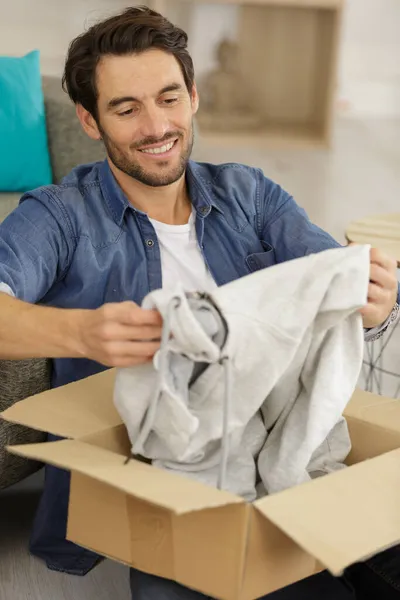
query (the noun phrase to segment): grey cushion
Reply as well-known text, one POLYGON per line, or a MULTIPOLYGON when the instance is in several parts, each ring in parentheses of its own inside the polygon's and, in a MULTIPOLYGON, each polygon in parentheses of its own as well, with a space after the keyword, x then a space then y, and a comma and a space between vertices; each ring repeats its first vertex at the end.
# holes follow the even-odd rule
MULTIPOLYGON (((31 359, 33 360, 12 361, 0 360, 0 413, 16 402, 30 396, 49 389, 51 380, 51 362, 46 359, 31 359)), ((15 483, 38 469, 40 464, 10 454, 6 449, 6 445, 43 442, 46 438, 46 434, 0 420, 0 490, 15 483)))
POLYGON ((9 192, 11 193, 0 193, 0 222, 4 220, 4 219, 18 204, 22 193, 15 193, 9 192))
POLYGON ((77 165, 94 162, 105 158, 105 151, 102 143, 91 140, 82 129, 75 112, 75 108, 67 95, 62 89, 60 79, 53 77, 44 77, 43 81, 48 139, 53 175, 53 181, 57 183, 77 165))

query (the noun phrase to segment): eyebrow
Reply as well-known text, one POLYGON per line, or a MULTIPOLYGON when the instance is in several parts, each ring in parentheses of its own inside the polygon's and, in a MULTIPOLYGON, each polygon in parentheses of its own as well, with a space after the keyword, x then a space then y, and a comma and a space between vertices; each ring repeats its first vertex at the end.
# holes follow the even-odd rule
MULTIPOLYGON (((126 102, 138 102, 139 100, 132 96, 123 96, 121 97, 117 97, 110 100, 107 105, 107 110, 111 110, 122 104, 126 102)), ((182 90, 182 85, 177 83, 172 84, 168 85, 163 88, 158 92, 158 96, 169 92, 178 91, 182 90)))

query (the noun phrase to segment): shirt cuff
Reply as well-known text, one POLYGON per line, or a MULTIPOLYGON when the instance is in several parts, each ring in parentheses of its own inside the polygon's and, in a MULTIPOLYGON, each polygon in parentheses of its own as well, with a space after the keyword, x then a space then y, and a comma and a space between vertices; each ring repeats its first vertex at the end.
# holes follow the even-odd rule
POLYGON ((382 325, 369 329, 364 329, 364 340, 367 342, 371 342, 376 340, 380 338, 387 330, 390 327, 394 324, 399 320, 400 312, 400 307, 397 301, 395 305, 389 316, 382 325))
POLYGON ((0 282, 0 292, 5 293, 13 297, 15 297, 15 294, 7 283, 0 282))

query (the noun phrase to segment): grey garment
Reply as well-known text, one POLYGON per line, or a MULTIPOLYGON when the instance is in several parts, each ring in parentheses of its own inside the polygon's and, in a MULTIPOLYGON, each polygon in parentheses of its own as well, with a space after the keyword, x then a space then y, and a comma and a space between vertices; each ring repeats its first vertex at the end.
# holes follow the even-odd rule
POLYGON ((230 491, 235 494, 239 495, 249 502, 254 501, 257 495, 266 495, 265 489, 259 494, 262 488, 255 487, 258 476, 256 459, 264 445, 267 435, 266 428, 258 411, 246 426, 239 429, 234 440, 231 435, 228 442, 228 457, 223 456, 224 434, 221 435, 221 439, 209 443, 198 456, 196 462, 188 460, 184 462, 157 460, 153 461, 154 466, 175 472, 181 473, 202 483, 230 491))
MULTIPOLYGON (((155 366, 158 371, 157 388, 153 390, 135 439, 133 450, 136 454, 150 452, 153 459, 160 455, 164 461, 178 459, 184 462, 189 440, 198 427, 198 421, 189 407, 189 389, 204 371, 208 364, 217 364, 222 367, 223 355, 222 351, 227 337, 226 326, 219 312, 205 296, 189 295, 182 291, 169 298, 165 308, 163 334, 160 351, 155 359, 155 366)), ((197 460, 205 458, 202 451, 197 460)), ((191 455, 192 462, 196 462, 196 457, 191 455)))
POLYGON ((196 312, 180 289, 174 293, 164 290, 151 293, 142 305, 146 308, 157 308, 164 318, 166 331, 155 373, 151 365, 118 371, 116 383, 115 403, 127 427, 134 449, 159 465, 216 486, 216 472, 223 461, 226 436, 229 440, 225 488, 251 501, 256 498, 256 464, 266 492, 273 493, 304 482, 321 473, 328 473, 340 466, 351 448, 342 413, 355 388, 363 358, 363 329, 358 309, 366 302, 369 277, 369 247, 358 247, 327 251, 267 269, 217 289, 212 296, 228 325, 229 334, 223 350, 212 341, 215 330, 206 333, 196 317, 196 312), (210 364, 188 388, 194 363, 203 360, 210 364), (149 406, 158 407, 150 420, 151 426, 143 429, 143 418, 149 406), (171 308, 174 297, 180 298, 179 305, 171 308), (230 365, 231 378, 226 378, 226 365, 230 365), (229 357, 225 364, 220 364, 223 356, 229 357), (159 383, 155 396, 154 381, 159 383))
MULTIPOLYGON (((231 399, 231 382, 230 363, 226 360, 223 351, 228 335, 227 325, 219 310, 207 294, 191 293, 180 292, 169 298, 164 308, 164 325, 160 351, 155 359, 155 364, 158 374, 156 387, 145 390, 135 387, 136 391, 142 392, 133 403, 125 402, 126 397, 130 395, 129 386, 124 375, 121 388, 121 378, 117 377, 116 389, 114 394, 116 406, 125 422, 133 444, 132 454, 151 457, 155 466, 175 471, 186 471, 188 475, 220 488, 230 487, 225 481, 232 478, 232 467, 239 473, 244 459, 243 455, 234 460, 227 431, 229 419, 229 406, 231 399), (225 389, 224 394, 225 402, 221 417, 222 433, 205 446, 187 454, 191 436, 198 430, 199 422, 195 414, 196 409, 189 397, 195 383, 209 369, 211 364, 218 367, 218 378, 224 370, 225 389)), ((248 424, 249 434, 249 448, 254 447, 255 440, 259 450, 265 437, 265 429, 263 425, 255 432, 254 419, 248 424)), ((254 489, 255 466, 253 456, 250 452, 244 471, 250 469, 254 472, 249 489, 254 489)), ((141 375, 147 376, 143 367, 141 375)))
MULTIPOLYGON (((258 458, 258 468, 264 483, 264 488, 270 493, 305 482, 305 470, 310 478, 329 473, 343 468, 343 461, 352 449, 346 421, 337 410, 336 417, 331 420, 325 436, 320 444, 315 444, 320 427, 326 426, 329 421, 324 413, 328 413, 330 404, 344 402, 339 398, 335 400, 335 394, 328 388, 332 386, 333 376, 338 378, 342 383, 344 396, 352 392, 355 386, 360 368, 355 368, 350 380, 346 367, 341 374, 339 370, 342 361, 361 360, 362 351, 361 327, 353 329, 349 327, 349 344, 356 342, 358 333, 358 356, 350 356, 346 347, 347 334, 343 340, 336 338, 337 328, 319 333, 316 329, 310 328, 305 332, 302 343, 297 349, 284 376, 277 381, 261 408, 265 424, 269 434, 258 458), (335 353, 343 356, 337 363, 333 359, 335 353)), ((258 496, 263 488, 258 486, 258 496)), ((355 353, 357 346, 353 346, 355 353)))
POLYGON ((224 349, 229 334, 227 324, 210 296, 206 294, 188 294, 181 290, 172 296, 165 294, 166 304, 158 308, 163 312, 164 320, 163 337, 160 351, 154 362, 158 372, 156 388, 149 386, 145 393, 141 384, 146 376, 143 368, 139 379, 137 370, 123 370, 117 377, 114 397, 116 406, 128 428, 133 445, 132 454, 151 457, 154 466, 168 470, 182 473, 206 484, 229 490, 251 501, 255 499, 256 464, 254 458, 262 448, 267 434, 259 411, 232 435, 228 435, 232 395, 231 366, 230 361, 225 360, 224 349), (207 387, 200 398, 196 396, 196 383, 201 378, 208 380, 212 389, 215 378, 223 381, 222 395, 225 401, 216 414, 217 406, 207 408, 206 422, 214 421, 215 432, 211 436, 206 428, 195 447, 190 447, 191 438, 198 432, 203 401, 208 395, 207 387), (125 402, 132 394, 128 388, 133 384, 136 394, 132 402, 125 402), (129 380, 129 374, 134 377, 135 383, 129 380))

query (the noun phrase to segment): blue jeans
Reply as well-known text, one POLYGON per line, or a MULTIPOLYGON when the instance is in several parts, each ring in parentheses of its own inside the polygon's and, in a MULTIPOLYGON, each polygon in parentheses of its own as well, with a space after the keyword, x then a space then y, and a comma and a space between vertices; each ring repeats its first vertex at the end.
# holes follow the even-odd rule
POLYGON ((356 592, 356 600, 400 600, 400 547, 399 545, 374 556, 364 563, 356 564, 347 569, 345 576, 346 580, 356 592))
MULTIPOLYGON (((400 600, 400 545, 374 556, 365 563, 355 564, 345 571, 344 577, 337 579, 325 571, 268 595, 263 600, 400 600)), ((131 584, 132 600, 211 600, 207 597, 171 581, 145 574, 131 568, 131 584)))
MULTIPOLYGON (((336 579, 326 572, 323 572, 318 574, 264 597, 267 600, 355 600, 356 596, 354 594, 341 579, 336 579)), ((184 587, 174 582, 153 576, 131 569, 131 586, 132 600, 210 600, 209 597, 184 587)), ((376 596, 375 600, 382 600, 384 599, 376 596)))

